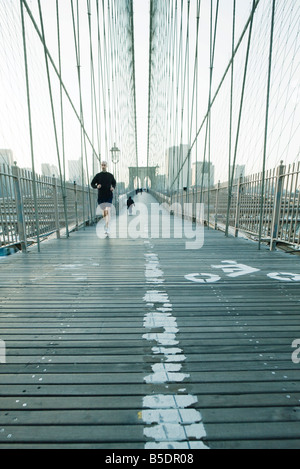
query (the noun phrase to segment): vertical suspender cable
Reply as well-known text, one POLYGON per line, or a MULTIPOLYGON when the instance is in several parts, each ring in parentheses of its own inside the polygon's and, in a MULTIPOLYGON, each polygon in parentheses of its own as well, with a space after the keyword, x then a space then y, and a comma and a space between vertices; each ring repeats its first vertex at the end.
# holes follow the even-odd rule
MULTIPOLYGON (((106 113, 107 106, 105 90, 105 79, 103 71, 103 66, 102 51, 101 53, 102 47, 100 31, 101 30, 100 25, 101 20, 100 16, 99 1, 101 0, 97 0, 96 7, 97 5, 97 20, 98 42, 98 54, 99 88, 99 113, 101 108, 100 105, 100 96, 101 94, 100 89, 101 86, 102 90, 103 110, 104 122, 104 130, 105 148, 108 149, 108 143, 107 126, 106 124, 107 120, 106 115, 107 117, 107 111, 106 113)), ((102 9, 104 17, 104 6, 102 9)), ((100 159, 101 161, 101 154, 100 159)))
POLYGON ((210 69, 209 78, 209 85, 208 108, 207 124, 208 146, 208 153, 207 176, 207 225, 208 231, 210 226, 210 212, 209 208, 210 200, 209 196, 210 194, 210 186, 209 188, 210 182, 210 151, 211 147, 210 143, 211 135, 211 104, 210 106, 211 98, 212 79, 213 67, 213 46, 212 42, 213 20, 213 0, 211 0, 210 17, 210 62, 209 71, 210 69))
MULTIPOLYGON (((254 13, 261 0, 253 0, 254 4, 250 15, 240 36, 236 46, 234 50, 234 53, 229 62, 227 66, 219 83, 212 99, 210 107, 213 105, 218 95, 226 77, 229 70, 231 66, 232 61, 239 48, 248 29, 253 20, 254 13)), ((205 123, 207 118, 208 112, 207 112, 204 117, 197 131, 191 146, 190 151, 197 141, 199 135, 205 123)), ((173 180, 172 186, 173 186, 178 177, 175 177, 174 182, 173 180)), ((184 164, 185 160, 183 163, 184 164)))
MULTIPOLYGON (((79 8, 79 4, 78 0, 76 1, 77 21, 77 40, 76 42, 75 22, 73 22, 74 29, 75 45, 77 53, 76 58, 77 56, 77 71, 79 92, 80 112, 81 121, 83 122, 83 109, 82 104, 81 81, 81 72, 80 67, 81 69, 80 40, 80 25, 79 8), (76 46, 77 43, 77 48, 76 46)), ((82 191, 83 217, 83 221, 85 221, 85 193, 84 188, 85 184, 84 171, 84 159, 83 155, 84 147, 84 142, 82 128, 81 131, 81 161, 82 191)), ((85 222, 83 227, 85 230, 85 222)), ((74 13, 73 16, 74 19, 74 13)))
MULTIPOLYGON (((198 0, 197 4, 196 19, 196 31, 195 48, 194 71, 193 88, 192 95, 191 104, 190 125, 189 140, 188 144, 189 150, 189 154, 191 150, 191 143, 193 122, 194 108, 194 102, 196 102, 195 110, 196 114, 196 127, 197 129, 198 115, 198 58, 198 54, 199 32, 200 11, 201 1, 202 0, 198 0)), ((195 179, 194 183, 196 196, 197 198, 197 183, 198 185, 197 176, 197 146, 196 148, 196 152, 195 175, 195 179)))
MULTIPOLYGON (((169 190, 172 188, 170 182, 173 175, 172 171, 173 173, 173 164, 171 164, 171 144, 174 139, 172 137, 172 129, 173 125, 172 118, 173 114, 174 98, 174 68, 175 70, 173 57, 175 57, 176 28, 177 14, 176 16, 177 10, 177 0, 173 0, 173 7, 172 14, 171 18, 173 27, 173 31, 171 30, 170 46, 169 57, 169 62, 171 65, 169 71, 171 83, 169 97, 170 104, 169 115, 169 137, 168 160, 168 169, 167 167, 168 175, 168 186, 169 190)), ((172 203, 172 192, 170 190, 171 201, 172 203)))
MULTIPOLYGON (((210 158, 211 152, 211 86, 210 84, 209 106, 209 159, 208 180, 208 227, 209 225, 210 208, 209 203, 210 192, 211 184, 210 186, 211 174, 211 156, 210 158)), ((212 78, 214 63, 215 51, 216 43, 217 29, 219 14, 219 0, 217 0, 216 10, 215 15, 215 20, 214 33, 212 49, 211 64, 211 81, 212 83, 212 78)))
POLYGON ((48 59, 51 64, 54 71, 57 76, 60 83, 74 113, 81 126, 84 133, 92 148, 96 152, 87 132, 85 128, 82 124, 80 117, 70 96, 62 79, 61 75, 58 70, 52 57, 45 43, 44 45, 42 34, 39 29, 31 11, 26 0, 22 0, 23 5, 25 8, 29 17, 40 40, 44 46, 48 59))
POLYGON ((264 201, 265 175, 266 157, 267 144, 268 128, 269 107, 271 78, 272 58, 273 40, 274 30, 275 8, 276 0, 273 0, 272 6, 271 25, 270 41, 269 58, 268 75, 267 92, 266 103, 265 126, 264 140, 263 159, 262 177, 261 188, 260 215, 259 228, 259 236, 258 249, 260 250, 261 246, 262 230, 263 215, 264 201))
POLYGON ((136 90, 135 69, 135 52, 134 31, 134 21, 133 4, 133 0, 131 0, 130 3, 130 14, 131 36, 131 43, 133 58, 133 68, 132 72, 133 84, 133 88, 134 110, 134 118, 135 140, 135 145, 136 161, 137 175, 138 173, 138 153, 137 132, 137 113, 136 94, 136 90))
POLYGON ((213 27, 213 0, 211 0, 211 5, 210 28, 210 66, 209 85, 208 108, 206 116, 206 126, 205 139, 204 158, 202 166, 202 174, 201 189, 200 202, 202 202, 202 198, 204 182, 204 175, 206 159, 206 149, 208 145, 208 148, 208 185, 208 229, 209 227, 209 218, 210 214, 209 205, 209 194, 210 190, 209 186, 210 182, 210 138, 211 116, 211 98, 212 80, 214 59, 216 39, 216 35, 218 20, 219 0, 217 0, 215 18, 214 33, 214 37, 212 37, 213 27))
POLYGON ((153 36, 153 28, 154 20, 153 22, 154 10, 154 6, 155 0, 150 0, 150 15, 149 38, 149 58, 148 81, 148 122, 147 145, 147 180, 148 182, 149 171, 149 167, 150 145, 150 131, 151 111, 152 111, 151 107, 152 83, 151 84, 152 68, 152 58, 153 36))
POLYGON ((66 233, 67 231, 67 214, 66 201, 65 186, 63 182, 59 148, 57 130, 55 115, 54 107, 52 90, 50 74, 48 59, 46 48, 46 41, 45 36, 44 25, 40 0, 38 0, 38 4, 39 12, 41 27, 42 41, 43 45, 46 68, 47 77, 49 93, 51 109, 53 125, 54 134, 56 147, 57 155, 59 170, 61 185, 62 194, 64 210, 65 219, 66 227, 66 233))
MULTIPOLYGON (((228 168, 228 189, 229 191, 230 177, 231 158, 232 146, 232 128, 233 106, 233 95, 234 73, 234 53, 235 31, 235 27, 236 5, 236 0, 233 0, 233 13, 232 36, 232 53, 231 74, 231 78, 230 101, 230 107, 229 130, 229 145, 228 168)), ((225 234, 228 238, 228 231, 229 227, 228 223, 226 223, 225 234)))
POLYGON ((21 17, 22 25, 23 47, 24 54, 25 72, 26 84, 27 100, 29 127, 30 140, 31 152, 32 173, 33 183, 33 191, 35 214, 35 223, 36 227, 37 239, 38 252, 40 252, 40 232, 39 228, 38 207, 37 200, 36 181, 33 143, 32 122, 30 95, 28 65, 26 39, 25 22, 23 6, 23 0, 20 0, 21 17))
MULTIPOLYGON (((107 77, 108 97, 108 112, 109 120, 110 138, 111 140, 113 135, 112 126, 112 100, 111 102, 112 96, 112 87, 114 86, 113 79, 113 73, 111 65, 111 56, 109 60, 109 47, 111 48, 110 26, 110 0, 107 0, 107 5, 108 29, 106 35, 105 20, 103 27, 105 39, 106 39, 105 44, 105 65, 107 77)), ((107 153, 109 154, 109 149, 107 149, 107 153)), ((110 141, 109 146, 111 142, 110 141)), ((104 5, 103 7, 104 10, 104 5)), ((103 3, 104 4, 104 0, 103 3)))
POLYGON ((172 4, 173 3, 171 23, 172 29, 171 27, 170 50, 169 56, 170 68, 170 78, 171 82, 170 91, 170 95, 169 102, 170 100, 169 117, 169 133, 168 156, 168 187, 170 194, 172 203, 173 197, 173 192, 171 189, 171 181, 173 181, 173 174, 171 170, 173 171, 173 165, 171 162, 171 149, 174 144, 174 127, 173 123, 174 117, 174 105, 175 101, 174 97, 175 89, 175 60, 174 60, 176 48, 176 34, 177 12, 177 0, 173 0, 172 4))
POLYGON ((110 66, 111 78, 110 99, 111 97, 110 104, 110 112, 111 134, 111 138, 114 143, 117 139, 117 127, 116 110, 117 90, 117 85, 116 81, 117 77, 116 70, 116 66, 117 62, 114 57, 115 51, 114 43, 115 39, 115 35, 113 35, 113 28, 112 26, 114 18, 113 15, 114 15, 113 6, 111 0, 107 0, 108 4, 108 40, 110 48, 110 66), (114 123, 114 129, 112 128, 114 123))
MULTIPOLYGON (((167 66, 168 64, 167 73, 168 79, 166 84, 167 88, 168 98, 167 114, 166 133, 166 145, 167 155, 165 171, 166 176, 165 181, 165 190, 167 189, 169 192, 170 165, 170 157, 171 135, 171 126, 172 106, 174 101, 173 96, 174 75, 173 70, 173 60, 171 60, 174 43, 173 41, 174 21, 174 8, 175 4, 173 0, 170 7, 169 28, 169 40, 168 51, 167 66)), ((169 194, 171 197, 173 195, 169 194)))
MULTIPOLYGON (((188 7, 187 30, 187 45, 186 49, 187 51, 187 116, 186 120, 187 128, 186 127, 187 133, 187 142, 189 143, 189 137, 188 139, 189 131, 189 120, 188 118, 190 114, 190 68, 189 64, 190 46, 190 37, 189 33, 190 21, 190 0, 188 3, 188 7)), ((191 165, 191 161, 189 149, 189 144, 188 146, 188 151, 187 184, 186 183, 187 187, 186 193, 187 197, 187 203, 189 203, 189 188, 191 183, 190 179, 191 165)))
MULTIPOLYGON (((168 13, 168 28, 167 32, 168 40, 167 44, 166 65, 165 75, 166 79, 165 86, 166 104, 165 125, 165 148, 166 152, 169 147, 168 133, 169 131, 170 103, 172 94, 171 89, 172 91, 171 80, 171 62, 170 58, 172 41, 172 25, 173 11, 172 6, 170 3, 168 13)), ((165 192, 166 188, 167 179, 165 176, 163 185, 163 189, 165 192)), ((165 160, 165 175, 167 174, 168 168, 165 160)))
MULTIPOLYGON (((180 71, 180 66, 182 58, 182 33, 183 11, 183 0, 181 0, 180 19, 180 27, 179 42, 177 43, 178 51, 178 55, 176 56, 178 60, 177 67, 177 72, 176 95, 176 111, 174 124, 175 128, 174 137, 174 142, 177 143, 177 134, 179 125, 178 118, 178 102, 180 71)), ((177 173, 175 179, 177 176, 177 197, 179 197, 180 181, 180 175, 182 175, 181 169, 179 171, 181 152, 181 148, 177 146, 176 167, 174 163, 174 169, 176 168, 177 173)), ((183 168, 183 163, 181 167, 183 168)))
MULTIPOLYGON (((80 64, 80 39, 79 4, 77 0, 77 40, 76 37, 76 30, 74 10, 73 0, 71 0, 72 21, 73 25, 74 42, 75 48, 77 66, 78 78, 79 95, 80 105, 80 120, 82 124, 81 127, 81 150, 82 172, 82 178, 83 194, 82 192, 83 200, 83 221, 85 221, 85 202, 84 204, 85 194, 84 187, 85 183, 84 179, 83 148, 84 145, 84 148, 86 164, 87 177, 89 180, 89 175, 87 157, 86 140, 85 135, 82 129, 84 128, 84 121, 82 101, 81 81, 80 64)), ((88 183, 88 195, 90 212, 91 222, 92 220, 92 207, 90 190, 90 186, 88 183)))
MULTIPOLYGON (((182 82, 183 80, 181 92, 182 93, 181 98, 181 120, 180 124, 181 128, 180 143, 180 163, 183 158, 183 127, 184 113, 185 93, 186 81, 188 62, 188 57, 189 35, 189 27, 190 5, 190 0, 188 0, 187 13, 186 39, 185 56, 185 61, 182 60, 182 75, 183 73, 182 82)), ((189 169, 190 159, 188 156, 187 171, 187 180, 186 182, 188 186, 189 180, 189 169)), ((184 175, 184 171, 182 171, 182 178, 183 186, 185 186, 183 177, 184 175)), ((186 188, 186 194, 188 194, 188 187, 186 188)), ((187 96, 187 102, 189 99, 187 96)), ((183 40, 182 45, 183 47, 183 40)), ((187 154, 190 155, 190 153, 187 154)), ((188 118, 187 121, 188 123, 188 118)), ((179 169, 179 164, 178 167, 179 169)))
POLYGON ((254 13, 257 5, 255 0, 253 0, 252 12, 249 29, 247 48, 245 61, 243 81, 242 88, 238 121, 235 144, 233 164, 232 166, 231 177, 229 182, 228 193, 227 213, 226 222, 226 232, 228 232, 229 224, 229 213, 231 204, 232 194, 233 181, 236 161, 239 136, 241 121, 243 106, 244 97, 246 81, 248 65, 252 33, 252 30, 254 18, 254 13))
MULTIPOLYGON (((66 229, 66 237, 69 238, 69 233, 68 220, 66 204, 67 200, 66 187, 66 178, 65 157, 65 153, 64 130, 64 123, 63 100, 63 93, 62 95, 63 90, 61 81, 59 82, 60 88, 60 101, 61 119, 62 141, 63 168, 63 175, 61 184, 63 184, 62 191, 64 210, 66 229)), ((59 11, 58 0, 56 0, 56 7, 57 27, 58 49, 59 69, 59 73, 61 77, 62 74, 61 50, 60 41, 60 28, 59 11)), ((45 55, 47 58, 47 54, 45 51, 45 55)))
MULTIPOLYGON (((94 63, 93 50, 92 41, 91 18, 92 15, 91 10, 90 0, 87 0, 88 21, 89 33, 90 55, 91 78, 91 103, 92 119, 94 115, 93 113, 95 108, 96 131, 97 135, 98 151, 98 155, 93 152, 93 173, 95 172, 94 163, 94 159, 95 155, 99 160, 100 148, 100 137, 99 133, 100 131, 98 117, 98 113, 96 101, 96 91, 94 63)), ((93 123, 93 129, 94 127, 94 121, 93 123)))

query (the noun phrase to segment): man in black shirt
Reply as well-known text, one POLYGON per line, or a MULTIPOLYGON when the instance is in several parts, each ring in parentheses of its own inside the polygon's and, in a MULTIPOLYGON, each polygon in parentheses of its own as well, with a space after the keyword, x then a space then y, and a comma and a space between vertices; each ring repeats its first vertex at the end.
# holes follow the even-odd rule
POLYGON ((113 192, 116 186, 116 181, 113 175, 107 171, 107 162, 103 161, 101 164, 102 171, 100 173, 96 174, 91 183, 91 186, 98 189, 98 202, 103 212, 103 216, 105 220, 105 232, 108 236, 109 232, 109 223, 110 207, 112 203, 113 197, 113 192))

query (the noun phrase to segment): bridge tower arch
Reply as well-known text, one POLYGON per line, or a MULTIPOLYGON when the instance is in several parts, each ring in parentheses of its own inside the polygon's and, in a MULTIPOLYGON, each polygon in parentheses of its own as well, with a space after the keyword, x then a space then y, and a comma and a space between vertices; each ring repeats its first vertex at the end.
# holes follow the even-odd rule
POLYGON ((129 167, 129 189, 132 190, 137 188, 136 185, 137 183, 141 184, 139 188, 150 188, 155 189, 156 185, 156 167, 129 167))

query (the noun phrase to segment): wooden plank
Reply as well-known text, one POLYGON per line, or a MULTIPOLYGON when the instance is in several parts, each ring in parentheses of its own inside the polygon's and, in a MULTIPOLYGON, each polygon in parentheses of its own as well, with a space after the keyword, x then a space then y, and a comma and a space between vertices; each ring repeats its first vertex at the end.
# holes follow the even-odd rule
MULTIPOLYGON (((140 372, 134 372, 132 365, 128 370, 124 371, 117 365, 108 372, 91 372, 81 373, 77 370, 72 373, 50 373, 46 367, 41 374, 37 369, 37 374, 27 373, 1 373, 1 381, 2 385, 10 384, 12 385, 21 383, 25 385, 40 381, 45 385, 49 384, 54 385, 75 383, 82 384, 95 384, 133 383, 142 383, 145 377, 146 367, 140 372)), ((218 383, 221 387, 223 383, 257 383, 261 382, 266 383, 300 381, 300 377, 298 371, 293 369, 285 370, 274 371, 268 370, 260 371, 256 370, 236 371, 228 371, 223 372, 219 371, 205 372, 193 371, 191 383, 218 383)), ((191 381, 186 378, 185 383, 191 381)))
MULTIPOLYGON (((77 396, 75 395, 104 396, 115 395, 128 396, 133 395, 140 396, 140 404, 142 407, 142 400, 144 396, 150 395, 155 393, 160 394, 166 391, 166 386, 162 384, 155 384, 149 385, 133 381, 129 384, 120 379, 119 384, 108 382, 104 382, 96 384, 86 383, 78 383, 76 380, 76 373, 74 373, 72 384, 55 382, 50 384, 46 384, 37 380, 32 384, 25 383, 21 384, 4 384, 1 386, 0 397, 9 396, 34 396, 38 395, 43 396, 77 396)), ((192 383, 186 382, 180 385, 172 383, 168 385, 168 389, 169 393, 178 393, 178 390, 184 388, 189 393, 197 395, 199 399, 204 395, 210 394, 217 395, 223 395, 228 394, 232 395, 255 394, 266 394, 265 399, 269 398, 268 393, 282 393, 284 401, 297 403, 300 398, 300 394, 296 383, 292 381, 250 382, 237 382, 215 383, 200 383, 196 382, 192 383), (293 400, 289 401, 292 396, 293 400)))
MULTIPOLYGON (((227 238, 221 233, 206 229, 204 246, 198 250, 185 250, 185 239, 138 238, 99 240, 96 235, 94 226, 70 235, 69 239, 53 240, 42 244, 40 255, 32 247, 29 255, 15 255, 0 265, 0 339, 5 340, 7 351, 7 363, 0 366, 0 448, 57 448, 141 448, 153 439, 145 436, 144 431, 148 426, 141 417, 144 398, 157 395, 193 396, 197 399, 192 407, 200 413, 206 434, 205 443, 212 448, 299 448, 300 365, 292 362, 292 341, 300 336, 299 301, 299 282, 282 282, 267 277, 270 272, 300 272, 299 258, 281 252, 257 251, 257 245, 241 239, 227 238), (179 383, 174 379, 147 383, 145 378, 154 375, 154 365, 167 365, 174 357, 158 353, 156 335, 151 341, 144 338, 145 333, 162 334, 164 326, 147 329, 143 321, 150 310, 144 300, 145 293, 155 289, 165 291, 172 308, 172 316, 176 322, 176 346, 183 361, 174 362, 185 376, 179 383), (229 259, 260 269, 251 274, 234 278, 218 267, 229 259), (145 276, 146 256, 154 253, 163 275, 163 282, 155 286, 145 276), (221 279, 213 284, 197 284, 187 280, 185 276, 194 272, 218 273, 221 279)), ((148 204, 154 199, 144 193, 141 199, 148 204)))

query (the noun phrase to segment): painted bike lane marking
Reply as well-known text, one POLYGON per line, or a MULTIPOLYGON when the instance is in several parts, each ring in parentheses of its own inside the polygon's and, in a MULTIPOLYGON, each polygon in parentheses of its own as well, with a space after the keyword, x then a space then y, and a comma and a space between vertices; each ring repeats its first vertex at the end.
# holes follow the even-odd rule
POLYGON ((143 299, 148 310, 144 318, 144 326, 147 331, 142 338, 155 343, 151 349, 156 362, 159 356, 161 361, 152 365, 152 373, 144 377, 145 382, 151 385, 151 393, 143 398, 143 409, 139 414, 145 423, 144 434, 147 438, 154 440, 146 443, 145 449, 209 449, 202 440, 206 435, 200 411, 189 407, 197 402, 197 397, 187 393, 184 387, 184 380, 190 378, 189 374, 182 372, 182 363, 187 359, 179 345, 177 335, 179 331, 176 319, 173 315, 173 308, 167 292, 164 288, 164 274, 161 268, 158 257, 153 251, 153 245, 148 241, 144 241, 147 251, 145 255, 145 272, 146 282, 149 287, 143 299), (182 387, 178 387, 177 393, 169 394, 167 386, 171 383, 183 383, 182 387), (152 394, 156 384, 159 390, 165 385, 166 394, 159 393, 152 394))
MULTIPOLYGON (((223 260, 220 265, 211 265, 211 269, 222 269, 226 276, 233 278, 253 274, 260 271, 260 269, 256 268, 230 260, 223 260)), ((221 276, 216 274, 208 273, 191 273, 185 275, 184 278, 189 281, 197 283, 215 283, 221 280, 221 276)), ((296 273, 286 272, 272 272, 265 275, 272 279, 283 282, 300 282, 300 274, 296 273)))

